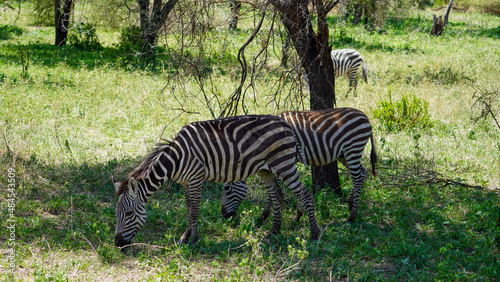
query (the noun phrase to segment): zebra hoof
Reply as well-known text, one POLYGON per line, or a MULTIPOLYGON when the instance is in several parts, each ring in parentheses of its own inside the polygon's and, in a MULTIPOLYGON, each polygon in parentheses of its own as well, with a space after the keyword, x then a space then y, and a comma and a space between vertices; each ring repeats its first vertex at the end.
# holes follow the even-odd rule
POLYGON ((350 226, 353 224, 353 221, 349 220, 347 220, 346 223, 349 227, 350 226))
POLYGON ((190 242, 189 241, 185 239, 181 239, 180 241, 179 239, 179 245, 186 245, 190 242))

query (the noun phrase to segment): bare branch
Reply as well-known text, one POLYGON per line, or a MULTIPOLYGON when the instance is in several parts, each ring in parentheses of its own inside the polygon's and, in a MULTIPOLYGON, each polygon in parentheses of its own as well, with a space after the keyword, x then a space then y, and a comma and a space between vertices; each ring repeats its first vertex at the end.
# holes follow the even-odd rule
POLYGON ((223 108, 219 117, 224 117, 228 116, 237 115, 238 111, 238 105, 242 98, 242 92, 243 86, 246 80, 248 72, 248 68, 246 59, 245 54, 245 49, 254 39, 260 30, 265 17, 266 12, 269 2, 266 2, 262 9, 262 15, 260 20, 257 26, 252 34, 249 38, 239 50, 238 55, 238 59, 242 68, 242 75, 240 80, 240 84, 237 89, 226 101, 224 108, 223 108))
POLYGON ((454 0, 450 0, 449 4, 446 11, 444 18, 443 28, 445 28, 447 26, 449 13, 450 13, 452 5, 454 0))
MULTIPOLYGON (((325 9, 326 13, 330 12, 335 6, 340 3, 340 0, 337 0, 333 1, 327 1, 327 2, 324 9, 325 9)), ((344 3, 347 4, 351 1, 349 0, 348 0, 344 3)))

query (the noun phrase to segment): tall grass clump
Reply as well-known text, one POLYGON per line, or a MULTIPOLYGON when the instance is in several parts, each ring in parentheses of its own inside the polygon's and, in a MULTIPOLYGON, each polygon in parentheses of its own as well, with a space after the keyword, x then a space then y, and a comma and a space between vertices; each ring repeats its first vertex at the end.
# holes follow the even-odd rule
POLYGON ((389 100, 381 100, 378 105, 378 108, 374 110, 374 117, 378 119, 382 128, 390 132, 396 132, 411 129, 424 129, 433 127, 434 123, 431 121, 428 109, 429 103, 415 96, 415 94, 403 95, 401 99, 397 101, 393 101, 390 89, 389 92, 389 100))

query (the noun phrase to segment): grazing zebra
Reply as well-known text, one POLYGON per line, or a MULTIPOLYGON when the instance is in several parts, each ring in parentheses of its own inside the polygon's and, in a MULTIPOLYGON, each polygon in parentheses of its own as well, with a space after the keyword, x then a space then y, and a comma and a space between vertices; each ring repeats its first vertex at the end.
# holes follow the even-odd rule
POLYGON ((346 98, 351 89, 354 85, 354 95, 356 96, 357 81, 356 76, 358 69, 361 64, 363 65, 363 77, 366 83, 367 81, 367 69, 365 64, 361 56, 357 51, 350 49, 341 49, 337 50, 332 50, 331 55, 333 62, 335 77, 345 76, 349 78, 349 89, 346 94, 346 98))
MULTIPOLYGON (((353 187, 348 198, 350 216, 347 221, 351 224, 357 215, 359 207, 359 197, 368 172, 361 164, 361 157, 369 138, 372 146, 370 157, 372 168, 372 172, 375 176, 376 154, 374 144, 371 125, 366 115, 359 110, 352 108, 337 108, 324 110, 299 112, 295 111, 285 112, 279 115, 291 125, 295 132, 300 146, 304 152, 306 164, 315 166, 325 165, 337 160, 347 167, 353 180, 353 187)), ((225 183, 222 205, 222 213, 225 218, 234 216, 241 202, 246 195, 247 189, 245 182, 225 183)), ((270 205, 270 197, 267 202, 261 218, 263 220, 269 215, 270 205)), ((296 219, 300 218, 302 213, 298 212, 296 219)))
POLYGON ((295 164, 298 156, 304 159, 290 125, 281 118, 273 116, 239 116, 206 121, 195 122, 184 126, 173 140, 167 143, 157 145, 154 151, 147 155, 135 170, 128 176, 127 180, 115 183, 116 194, 120 196, 116 208, 117 225, 115 232, 115 245, 120 246, 128 245, 134 236, 145 223, 146 215, 145 206, 148 198, 167 180, 171 180, 183 186, 188 215, 187 228, 181 238, 180 243, 187 243, 191 235, 195 243, 198 239, 197 226, 201 188, 204 181, 227 182, 236 182, 255 174, 264 182, 274 206, 274 218, 271 233, 277 234, 280 230, 281 222, 282 193, 277 184, 276 176, 282 179, 301 202, 308 213, 312 239, 317 240, 319 233, 311 195, 301 183, 295 164))

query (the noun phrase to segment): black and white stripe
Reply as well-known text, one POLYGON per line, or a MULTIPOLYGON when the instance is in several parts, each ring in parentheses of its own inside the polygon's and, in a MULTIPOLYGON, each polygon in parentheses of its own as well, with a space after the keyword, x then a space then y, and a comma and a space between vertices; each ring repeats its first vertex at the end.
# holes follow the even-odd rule
POLYGON ((349 81, 349 89, 345 96, 350 92, 354 85, 354 95, 356 95, 357 81, 356 77, 359 66, 362 64, 363 70, 363 77, 366 83, 367 81, 367 71, 366 66, 361 56, 357 51, 350 49, 341 49, 337 50, 332 50, 331 55, 333 62, 335 77, 339 77, 344 76, 348 77, 349 81))
POLYGON ((137 231, 144 225, 146 214, 144 207, 149 197, 168 179, 183 185, 188 214, 187 228, 181 239, 181 243, 187 243, 191 235, 195 242, 198 238, 197 230, 198 214, 202 183, 206 181, 225 182, 237 182, 257 173, 268 190, 274 206, 274 218, 271 233, 278 233, 281 225, 281 216, 282 196, 275 177, 282 179, 306 209, 309 218, 312 239, 317 239, 319 231, 316 221, 311 195, 301 183, 295 166, 297 155, 300 151, 293 131, 289 124, 279 117, 271 116, 240 116, 192 123, 182 128, 178 134, 171 142, 158 145, 129 176, 126 181, 115 183, 116 192, 119 197, 116 209, 117 223, 115 234, 115 245, 122 246, 129 244, 137 231))
MULTIPOLYGON (((295 111, 282 113, 280 116, 288 122, 292 127, 305 156, 306 164, 314 166, 325 165, 337 160, 347 167, 353 180, 353 187, 348 198, 350 214, 348 222, 352 222, 358 214, 359 206, 359 197, 368 172, 361 164, 361 158, 366 144, 370 139, 372 147, 370 156, 373 174, 375 175, 376 154, 374 145, 371 125, 367 116, 359 110, 352 108, 337 108, 324 110, 299 112, 295 111)), ((224 217, 229 217, 234 215, 247 192, 247 188, 244 182, 224 184, 224 198, 222 202, 222 212, 224 217)), ((270 207, 269 198, 262 216, 263 220, 268 216, 270 207)))

